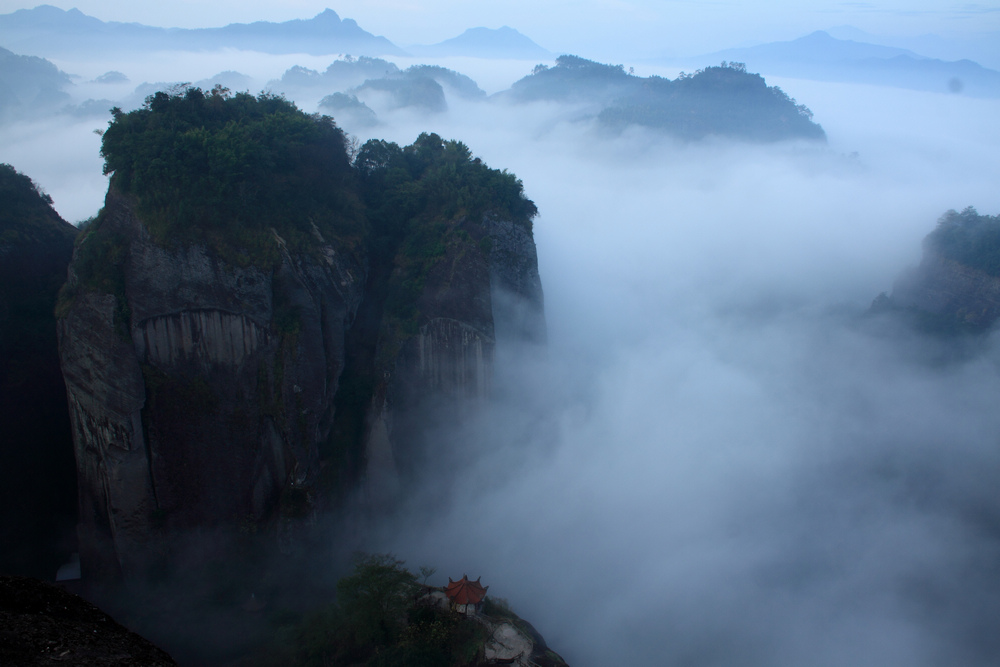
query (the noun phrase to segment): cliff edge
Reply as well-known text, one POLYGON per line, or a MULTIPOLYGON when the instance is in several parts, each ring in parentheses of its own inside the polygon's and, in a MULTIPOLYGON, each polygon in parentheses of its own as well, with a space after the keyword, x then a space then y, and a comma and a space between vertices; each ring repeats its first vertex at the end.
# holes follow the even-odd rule
POLYGON ((281 548, 320 511, 336 511, 361 489, 371 502, 394 502, 400 471, 418 452, 430 400, 441 419, 459 420, 466 401, 488 397, 497 335, 536 341, 544 338, 541 288, 530 224, 536 210, 513 175, 488 168, 462 144, 423 134, 411 147, 371 140, 350 161, 343 132, 327 117, 308 116, 281 98, 191 89, 180 95, 156 94, 142 109, 126 114, 116 109, 101 148, 111 180, 104 208, 78 241, 58 307, 60 355, 69 403, 79 480, 81 562, 85 578, 102 579, 140 575, 172 565, 181 536, 198 531, 263 537, 281 548))
POLYGON ((896 280, 891 296, 881 295, 873 305, 873 310, 894 310, 912 314, 920 328, 943 333, 984 331, 992 327, 1000 315, 1000 216, 980 215, 970 206, 960 213, 953 210, 947 212, 939 219, 937 228, 925 238, 923 257, 920 265, 907 271, 896 280))
POLYGON ((76 480, 65 391, 56 346, 56 321, 53 313, 59 288, 65 280, 77 229, 62 219, 51 206, 52 200, 37 188, 30 178, 6 164, 0 164, 0 289, 0 483, 0 573, 28 575, 50 579, 73 550, 72 526, 76 520, 76 480))

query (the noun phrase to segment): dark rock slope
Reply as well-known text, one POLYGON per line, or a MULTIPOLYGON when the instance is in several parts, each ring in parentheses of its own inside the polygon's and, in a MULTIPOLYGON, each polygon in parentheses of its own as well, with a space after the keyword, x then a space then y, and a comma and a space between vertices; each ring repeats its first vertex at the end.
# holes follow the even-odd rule
POLYGON ((978 332, 990 328, 1000 316, 1000 216, 979 215, 972 207, 961 212, 949 211, 939 220, 937 228, 925 238, 923 258, 919 266, 907 271, 897 279, 891 297, 883 296, 876 300, 873 309, 903 312, 913 316, 921 328, 943 333, 978 332))
POLYGON ((157 563, 170 562, 179 535, 214 529, 285 539, 319 510, 340 508, 368 480, 394 474, 422 426, 413 409, 393 424, 392 408, 419 408, 428 397, 442 396, 445 418, 457 418, 462 397, 488 395, 497 332, 528 339, 544 336, 541 294, 530 221, 535 212, 514 176, 487 168, 462 145, 427 134, 406 149, 383 141, 366 144, 353 166, 348 163, 342 133, 327 120, 306 116, 282 99, 190 91, 179 98, 160 94, 139 111, 118 115, 105 134, 104 152, 112 178, 104 210, 78 244, 60 304, 60 352, 69 400, 80 482, 80 548, 84 575, 100 578, 143 574, 157 563))
POLYGON ((72 551, 72 529, 76 514, 76 484, 65 393, 56 347, 56 321, 53 313, 60 284, 64 282, 77 230, 52 210, 51 199, 39 191, 29 178, 5 163, 0 166, 0 352, 0 572, 24 574, 45 578, 53 577, 58 566, 72 551))
POLYGON ((128 630, 94 605, 58 587, 25 577, 0 576, 0 664, 19 667, 37 667, 55 665, 118 667, 173 667, 177 664, 168 654, 140 636, 128 630))

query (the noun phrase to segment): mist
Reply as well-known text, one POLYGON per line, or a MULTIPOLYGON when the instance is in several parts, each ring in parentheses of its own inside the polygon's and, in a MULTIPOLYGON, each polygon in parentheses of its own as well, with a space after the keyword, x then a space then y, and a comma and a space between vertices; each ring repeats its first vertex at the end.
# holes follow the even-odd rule
MULTIPOLYGON (((543 350, 499 341, 494 400, 461 426, 438 433, 423 491, 371 527, 363 547, 438 568, 433 584, 468 573, 508 600, 571 665, 992 665, 1000 661, 996 622, 1000 614, 1000 507, 995 492, 1000 479, 1000 340, 995 332, 975 341, 928 340, 889 321, 864 315, 871 300, 920 257, 920 242, 945 210, 973 205, 984 213, 1000 213, 999 102, 918 92, 767 77, 812 110, 829 135, 829 144, 680 143, 655 133, 632 131, 611 137, 568 108, 541 104, 513 107, 448 98, 449 112, 430 116, 378 108, 380 125, 350 133, 411 143, 422 130, 461 140, 490 166, 515 172, 540 210, 535 226, 549 337, 543 350)), ((96 214, 106 189, 95 133, 108 119, 59 117, 0 128, 0 157, 36 180, 71 222, 96 214)), ((259 56, 239 59, 227 52, 179 62, 83 63, 87 81, 110 69, 123 71, 136 86, 143 81, 197 81, 231 68, 249 75, 262 88, 294 63, 322 70, 332 58, 259 56)), ((493 93, 530 72, 530 65, 466 61, 447 63, 493 93)))

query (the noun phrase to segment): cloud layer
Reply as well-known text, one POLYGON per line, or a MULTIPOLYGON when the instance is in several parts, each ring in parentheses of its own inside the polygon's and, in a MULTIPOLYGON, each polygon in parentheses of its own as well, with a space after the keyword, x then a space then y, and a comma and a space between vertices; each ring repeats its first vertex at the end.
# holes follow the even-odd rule
MULTIPOLYGON (((682 144, 641 132, 609 138, 565 108, 488 106, 449 99, 449 113, 429 116, 383 112, 371 135, 409 143, 423 130, 462 140, 491 166, 515 171, 542 212, 535 226, 550 335, 546 350, 502 349, 495 403, 459 430, 440 434, 436 465, 461 471, 453 479, 428 473, 426 492, 377 526, 367 548, 393 551, 412 565, 435 564, 440 577, 479 576, 535 625, 572 665, 644 664, 725 665, 988 665, 1000 659, 994 624, 1000 613, 1000 508, 995 491, 1000 480, 1000 353, 995 336, 956 348, 860 317, 870 301, 920 255, 920 241, 945 209, 975 205, 984 213, 1000 213, 998 102, 920 93, 788 80, 776 82, 813 109, 831 145, 682 144)), ((0 131, 2 157, 37 180, 71 221, 95 214, 106 187, 93 130, 105 121, 84 120, 26 123, 0 131)), ((263 57, 233 68, 227 54, 164 72, 93 63, 89 78, 116 68, 133 80, 196 80, 225 69, 239 69, 262 82, 277 77, 291 63, 263 57)), ((522 74, 492 66, 482 73, 499 89, 522 74)))

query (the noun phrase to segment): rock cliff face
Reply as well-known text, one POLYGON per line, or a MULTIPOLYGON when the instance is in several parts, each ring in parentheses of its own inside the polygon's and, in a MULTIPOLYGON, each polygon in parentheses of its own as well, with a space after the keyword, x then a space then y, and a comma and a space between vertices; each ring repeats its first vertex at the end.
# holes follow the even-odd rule
POLYGON ((61 364, 66 383, 79 479, 81 563, 85 577, 104 578, 138 575, 172 563, 179 537, 196 531, 276 537, 280 548, 319 511, 343 509, 360 489, 373 504, 391 503, 420 456, 429 427, 453 424, 491 393, 496 345, 544 339, 541 287, 530 226, 536 210, 513 175, 488 168, 462 144, 423 134, 411 147, 370 140, 349 163, 342 133, 329 119, 307 116, 280 99, 191 91, 182 97, 154 96, 143 109, 115 116, 102 140, 107 170, 113 172, 105 207, 77 245, 58 309, 61 364))
POLYGON ((961 212, 949 211, 942 216, 936 229, 925 239, 923 257, 920 265, 907 271, 897 279, 891 297, 879 297, 874 305, 874 309, 890 309, 908 312, 916 316, 920 327, 939 332, 983 331, 992 326, 1000 316, 1000 217, 980 215, 970 207, 961 212))
POLYGON ((979 329, 988 327, 1000 317, 1000 278, 943 256, 932 249, 926 249, 921 263, 917 268, 907 272, 896 281, 891 299, 896 307, 907 309, 911 308, 979 329))
MULTIPOLYGON (((276 231, 271 236, 281 258, 275 271, 226 263, 202 245, 163 247, 153 240, 130 199, 111 188, 99 232, 117 240, 119 294, 85 289, 72 268, 67 288, 77 293, 60 324, 60 350, 70 407, 80 482, 80 553, 85 570, 99 576, 138 571, 162 546, 155 538, 175 530, 271 519, 288 495, 313 491, 319 474, 318 449, 329 433, 334 419, 333 401, 344 362, 344 335, 362 298, 365 267, 335 246, 316 240, 321 253, 290 254, 276 231)), ((82 254, 96 237, 83 239, 76 255, 82 254)))
MULTIPOLYGON (((488 214, 477 220, 458 220, 445 253, 427 273, 425 285, 418 299, 418 330, 383 367, 368 418, 369 431, 366 445, 368 496, 376 504, 390 503, 400 486, 399 476, 415 469, 428 451, 424 439, 431 428, 455 424, 490 397, 497 346, 544 342, 546 334, 536 251, 530 227, 488 214)), ((382 349, 396 341, 381 340, 382 349)))
POLYGON ((51 200, 37 189, 28 177, 6 164, 0 166, 0 353, 0 572, 24 574, 50 579, 72 550, 72 526, 76 519, 75 476, 65 389, 59 369, 56 341, 56 321, 53 313, 59 288, 65 278, 77 229, 60 218, 51 206, 51 200))

